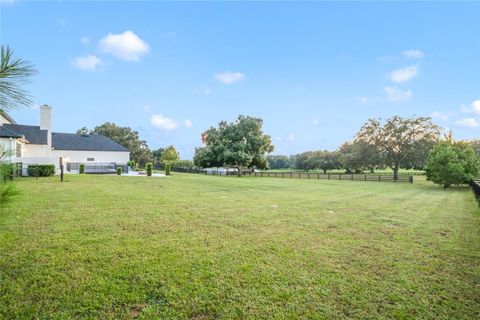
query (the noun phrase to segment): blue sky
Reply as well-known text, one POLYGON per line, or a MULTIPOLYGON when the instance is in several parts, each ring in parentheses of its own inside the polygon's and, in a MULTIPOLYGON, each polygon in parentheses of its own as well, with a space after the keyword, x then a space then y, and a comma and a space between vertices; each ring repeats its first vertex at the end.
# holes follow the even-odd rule
POLYGON ((11 0, 1 2, 1 43, 10 45, 18 56, 28 60, 36 66, 38 73, 28 87, 35 99, 34 108, 11 112, 19 124, 39 124, 38 106, 45 103, 53 106, 53 131, 72 132, 85 125, 90 128, 108 121, 136 129, 152 148, 176 145, 183 158, 191 158, 200 141, 201 132, 222 120, 233 120, 240 114, 258 116, 264 120, 264 131, 272 136, 276 154, 291 154, 314 149, 335 149, 343 142, 351 139, 367 118, 418 115, 432 116, 437 124, 452 129, 458 139, 480 138, 480 2, 422 3, 339 2, 307 3, 226 3, 94 2, 32 2, 11 0))

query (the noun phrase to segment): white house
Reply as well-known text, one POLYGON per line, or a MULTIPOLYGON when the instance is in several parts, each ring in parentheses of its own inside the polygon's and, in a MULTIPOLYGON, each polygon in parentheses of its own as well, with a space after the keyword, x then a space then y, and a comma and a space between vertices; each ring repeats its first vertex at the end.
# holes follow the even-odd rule
POLYGON ((44 105, 40 107, 40 126, 24 125, 18 124, 5 112, 0 109, 0 150, 6 151, 6 160, 12 163, 33 164, 55 164, 58 171, 60 157, 62 157, 68 171, 77 171, 79 164, 85 164, 87 168, 111 166, 126 165, 129 160, 130 155, 128 149, 114 141, 104 136, 94 134, 86 135, 52 132, 52 123, 51 119, 52 109, 50 106, 44 105))

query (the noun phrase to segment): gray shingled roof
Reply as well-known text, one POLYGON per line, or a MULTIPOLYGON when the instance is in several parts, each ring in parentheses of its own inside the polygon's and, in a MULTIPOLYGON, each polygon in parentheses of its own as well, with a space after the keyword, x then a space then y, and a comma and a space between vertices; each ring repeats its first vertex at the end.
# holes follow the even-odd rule
POLYGON ((20 135, 8 129, 1 125, 0 126, 0 137, 7 137, 18 138, 22 138, 22 135, 20 135))
POLYGON ((39 126, 24 125, 12 124, 3 124, 3 127, 20 135, 24 136, 27 141, 31 144, 39 144, 43 145, 47 144, 47 130, 41 130, 39 126))
POLYGON ((102 135, 91 134, 89 135, 72 134, 68 133, 57 133, 53 132, 52 135, 52 147, 57 150, 71 150, 94 151, 119 151, 128 152, 128 149, 124 147, 116 142, 102 135))
MULTIPOLYGON (((52 132, 52 147, 57 150, 68 150, 91 151, 117 151, 128 152, 128 149, 108 138, 102 135, 90 134, 92 135, 85 135, 65 133, 60 133, 52 132)), ((3 124, 0 128, 0 136, 21 138, 23 135, 30 144, 36 144, 47 145, 47 130, 41 130, 39 126, 22 125, 12 124, 3 124)))

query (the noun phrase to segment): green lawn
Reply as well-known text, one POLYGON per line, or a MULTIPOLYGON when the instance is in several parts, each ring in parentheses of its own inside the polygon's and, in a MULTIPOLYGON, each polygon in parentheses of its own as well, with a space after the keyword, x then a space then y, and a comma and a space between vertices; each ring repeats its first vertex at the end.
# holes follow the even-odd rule
POLYGON ((0 212, 0 319, 70 319, 74 318, 123 319, 184 319, 474 319, 480 316, 480 213, 468 188, 445 190, 425 182, 410 184, 269 178, 225 177, 176 174, 172 177, 66 176, 66 182, 59 184, 58 177, 19 180, 17 187, 23 193, 0 212))

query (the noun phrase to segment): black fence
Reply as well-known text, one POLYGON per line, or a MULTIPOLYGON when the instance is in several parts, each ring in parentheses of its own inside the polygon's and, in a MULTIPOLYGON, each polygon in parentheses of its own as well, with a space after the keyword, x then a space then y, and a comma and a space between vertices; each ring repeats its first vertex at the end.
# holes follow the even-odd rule
POLYGON ((385 175, 363 174, 327 174, 319 173, 297 172, 259 172, 243 171, 242 175, 257 177, 264 177, 287 178, 303 179, 332 180, 339 180, 362 181, 369 181, 392 182, 404 182, 413 183, 413 176, 398 175, 398 179, 394 179, 393 175, 385 175))
MULTIPOLYGON (((399 175, 398 179, 394 179, 393 175, 356 174, 326 174, 320 173, 298 172, 266 172, 242 171, 241 176, 258 177, 267 177, 282 178, 303 179, 330 180, 368 181, 387 182, 402 182, 413 183, 413 176, 399 175)), ((174 168, 172 171, 178 172, 191 173, 210 175, 214 175, 231 176, 238 175, 238 171, 234 170, 228 171, 220 169, 213 170, 209 169, 181 168, 174 168)))
POLYGON ((474 194, 479 208, 480 208, 480 180, 472 180, 470 183, 470 187, 471 187, 474 194))

